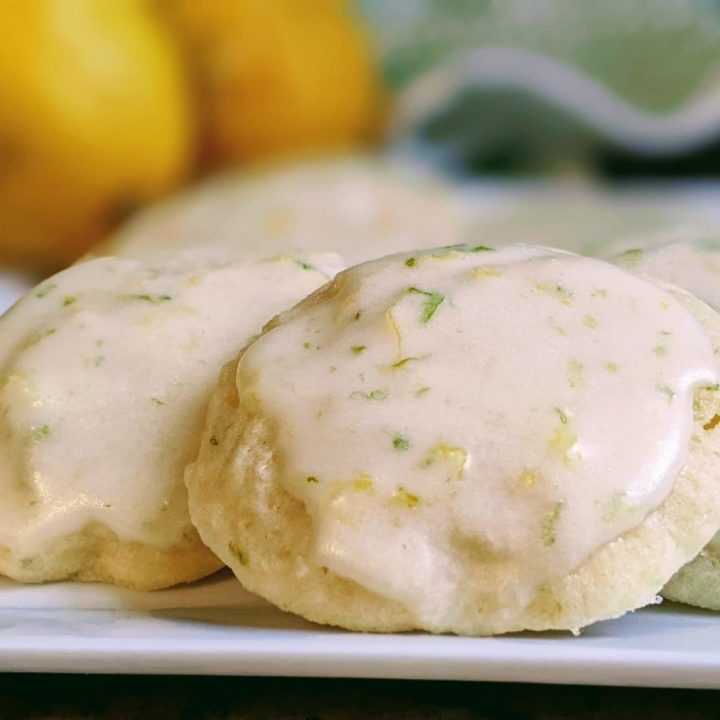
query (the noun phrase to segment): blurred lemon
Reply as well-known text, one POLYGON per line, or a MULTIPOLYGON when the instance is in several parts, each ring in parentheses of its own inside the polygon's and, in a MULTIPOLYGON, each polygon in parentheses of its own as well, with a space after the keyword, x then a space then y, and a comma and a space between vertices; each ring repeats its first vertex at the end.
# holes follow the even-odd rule
POLYGON ((6 0, 0 6, 0 262, 51 268, 72 261, 128 210, 167 191, 183 176, 190 160, 193 133, 183 71, 171 36, 142 0, 6 0))
POLYGON ((195 80, 205 151, 211 163, 229 163, 309 148, 343 146, 365 140, 379 125, 379 85, 374 60, 365 30, 351 4, 342 0, 158 0, 186 53, 189 70, 195 80))

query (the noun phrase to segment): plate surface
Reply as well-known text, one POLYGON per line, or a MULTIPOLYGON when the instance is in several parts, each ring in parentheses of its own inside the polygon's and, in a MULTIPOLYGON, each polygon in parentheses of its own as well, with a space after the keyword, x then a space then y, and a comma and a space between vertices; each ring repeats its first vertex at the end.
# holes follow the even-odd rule
POLYGON ((352 633, 314 625, 279 611, 240 589, 236 582, 222 575, 186 589, 148 595, 99 587, 61 585, 42 588, 26 588, 0 581, 0 671, 305 676, 542 682, 546 683, 720 688, 720 616, 667 603, 589 627, 578 638, 566 633, 520 634, 497 638, 466 638, 417 634, 379 635, 352 633))

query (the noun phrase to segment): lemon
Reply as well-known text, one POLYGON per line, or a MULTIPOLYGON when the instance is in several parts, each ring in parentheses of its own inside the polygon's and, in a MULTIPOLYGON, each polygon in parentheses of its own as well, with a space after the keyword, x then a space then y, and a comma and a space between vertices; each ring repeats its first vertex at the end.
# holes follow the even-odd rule
POLYGON ((352 5, 341 0, 164 0, 160 5, 184 48, 189 68, 195 82, 206 152, 212 163, 228 163, 321 147, 341 147, 363 142, 379 127, 380 93, 374 57, 364 28, 352 5))
POLYGON ((0 5, 0 262, 50 269, 72 261, 128 210, 166 192, 182 178, 192 157, 193 131, 187 82, 175 44, 161 21, 142 0, 10 0, 0 5))

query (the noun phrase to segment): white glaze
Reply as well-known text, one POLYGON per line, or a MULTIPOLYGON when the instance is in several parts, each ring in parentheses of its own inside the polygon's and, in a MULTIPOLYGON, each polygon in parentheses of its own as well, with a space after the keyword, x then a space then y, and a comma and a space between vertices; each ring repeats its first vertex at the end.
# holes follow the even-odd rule
POLYGON ((30 292, 0 320, 0 546, 27 562, 58 538, 82 529, 93 521, 106 525, 122 539, 165 547, 176 543, 189 526, 182 472, 195 453, 207 402, 221 367, 275 314, 299 300, 339 270, 340 260, 334 255, 285 257, 241 262, 195 253, 186 253, 163 265, 150 265, 130 260, 100 259, 70 267, 30 292))
POLYGON ((716 383, 716 367, 709 338, 695 320, 667 291, 601 261, 538 248, 516 246, 497 251, 436 250, 393 256, 353 268, 337 277, 335 292, 264 335, 244 354, 238 369, 238 388, 277 422, 281 478, 287 489, 304 501, 316 525, 316 562, 386 597, 401 601, 424 623, 443 623, 463 599, 462 584, 474 573, 485 573, 489 585, 503 581, 496 593, 528 602, 540 584, 572 571, 595 550, 641 522, 667 496, 686 457, 692 421, 692 391, 699 385, 716 383), (458 560, 469 545, 483 560, 468 568, 458 560))

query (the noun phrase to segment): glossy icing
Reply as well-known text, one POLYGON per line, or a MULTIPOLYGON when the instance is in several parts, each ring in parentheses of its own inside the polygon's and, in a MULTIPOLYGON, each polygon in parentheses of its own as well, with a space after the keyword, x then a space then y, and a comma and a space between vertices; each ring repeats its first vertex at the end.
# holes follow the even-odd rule
POLYGON ((315 523, 315 560, 338 574, 405 605, 422 621, 442 624, 464 599, 462 588, 469 575, 480 573, 499 594, 529 601, 539 585, 570 572, 597 549, 640 523, 668 494, 688 452, 694 388, 718 381, 710 339, 691 315, 666 290, 603 262, 543 248, 517 246, 495 251, 482 247, 461 246, 392 256, 341 272, 332 286, 251 345, 238 366, 239 393, 275 421, 281 481, 289 492, 303 500, 315 523))
POLYGON ((334 274, 341 264, 336 255, 287 256, 263 260, 236 261, 187 252, 162 265, 108 258, 74 265, 29 292, 0 321, 0 545, 28 564, 50 544, 97 521, 125 540, 171 547, 190 527, 182 476, 185 465, 194 457, 208 399, 221 368, 274 314, 291 306, 334 274))

